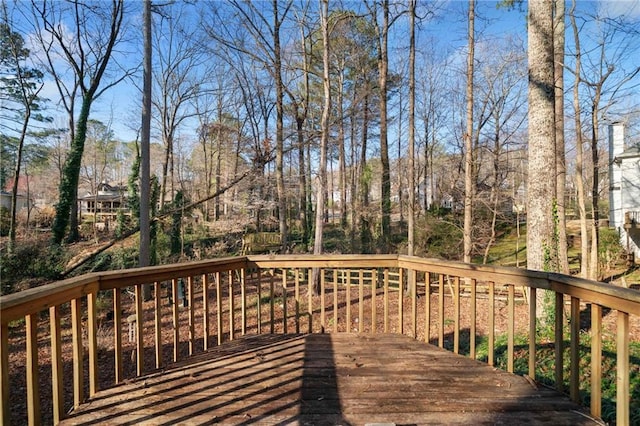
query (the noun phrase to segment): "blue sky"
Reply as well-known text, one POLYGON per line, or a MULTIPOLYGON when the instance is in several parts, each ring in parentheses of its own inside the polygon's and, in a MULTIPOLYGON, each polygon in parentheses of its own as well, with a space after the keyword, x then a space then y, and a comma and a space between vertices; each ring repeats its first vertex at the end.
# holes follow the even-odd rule
MULTIPOLYGON (((117 138, 127 141, 135 139, 140 120, 139 110, 140 96, 134 84, 127 81, 105 93, 92 107, 92 118, 111 124, 117 138)), ((432 39, 437 39, 439 45, 447 50, 450 55, 463 57, 466 49, 466 12, 468 5, 467 1, 460 0, 441 1, 441 7, 433 18, 420 24, 421 33, 417 36, 418 47, 422 43, 427 43, 432 39)), ((479 0, 477 6, 476 30, 480 35, 481 43, 490 44, 492 39, 510 34, 514 34, 526 39, 525 10, 515 10, 497 9, 497 1, 479 0)), ((586 10, 599 11, 608 16, 617 16, 621 15, 633 20, 640 20, 640 0, 596 0, 592 1, 578 0, 578 8, 586 10)), ((391 32, 391 48, 401 56, 408 42, 406 35, 406 19, 399 19, 391 32)), ((55 106, 58 95, 53 82, 48 81, 42 95, 52 100, 51 104, 55 106)), ((139 3, 128 0, 128 7, 133 7, 132 13, 138 15, 129 21, 135 24, 141 24, 139 3)), ((195 123, 190 123, 181 131, 189 139, 195 132, 195 123)), ((55 113, 57 126, 65 126, 64 112, 55 113)), ((128 28, 131 36, 138 37, 142 29, 132 25, 128 28)), ((140 54, 139 46, 131 45, 130 60, 140 54)), ((358 6, 360 2, 346 2, 346 6, 358 6)), ((26 0, 18 0, 17 6, 26 5, 26 0)), ((571 7, 571 1, 567 0, 567 8, 571 7)), ((141 74, 134 77, 141 82, 141 74)), ((569 33, 566 41, 570 42, 569 33)))

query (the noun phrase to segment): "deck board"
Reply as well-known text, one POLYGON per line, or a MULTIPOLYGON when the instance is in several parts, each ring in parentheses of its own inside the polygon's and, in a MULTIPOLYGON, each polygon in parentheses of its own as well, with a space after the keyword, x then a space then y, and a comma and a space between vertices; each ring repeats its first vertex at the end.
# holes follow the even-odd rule
POLYGON ((316 334, 312 335, 271 335, 244 337, 172 366, 166 370, 102 391, 72 414, 61 424, 147 424, 152 425, 197 424, 260 424, 363 425, 368 423, 423 424, 560 424, 583 425, 601 424, 587 416, 586 411, 555 391, 542 387, 536 388, 523 378, 401 335, 316 334))

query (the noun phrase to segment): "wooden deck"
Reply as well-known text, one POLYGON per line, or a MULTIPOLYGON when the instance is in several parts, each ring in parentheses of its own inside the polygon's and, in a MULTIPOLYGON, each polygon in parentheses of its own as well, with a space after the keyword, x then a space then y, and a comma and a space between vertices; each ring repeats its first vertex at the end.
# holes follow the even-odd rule
POLYGON ((101 392, 61 424, 143 424, 164 425, 187 424, 260 424, 363 425, 369 423, 422 424, 554 424, 589 425, 600 424, 565 396, 544 387, 536 387, 523 378, 401 335, 314 334, 310 335, 263 335, 240 338, 168 369, 101 392))

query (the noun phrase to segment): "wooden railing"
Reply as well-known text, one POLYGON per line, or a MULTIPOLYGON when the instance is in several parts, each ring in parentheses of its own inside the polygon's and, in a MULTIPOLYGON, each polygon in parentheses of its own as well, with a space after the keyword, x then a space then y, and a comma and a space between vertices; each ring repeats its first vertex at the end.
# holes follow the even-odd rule
POLYGON ((589 305, 591 321, 590 367, 591 411, 594 416, 601 416, 602 386, 602 342, 607 326, 615 331, 617 356, 616 415, 618 425, 630 423, 630 315, 636 323, 640 314, 640 292, 562 275, 507 268, 475 265, 395 255, 302 255, 294 256, 249 256, 90 274, 1 297, 0 367, 2 424, 58 423, 68 411, 94 396, 99 389, 154 371, 245 334, 341 332, 376 333, 402 333, 478 359, 476 336, 487 336, 487 363, 496 364, 496 329, 506 329, 507 370, 513 373, 517 335, 528 336, 528 375, 535 379, 537 358, 537 295, 544 290, 550 290, 555 304, 555 335, 554 346, 556 388, 565 392, 564 354, 569 351, 569 395, 578 402, 581 388, 579 353, 580 311, 589 305), (565 305, 570 306, 569 348, 564 348, 565 318, 565 305), (307 290, 315 269, 320 278, 316 294, 307 290), (602 323, 604 309, 613 311, 615 324, 602 323), (143 285, 152 285, 152 300, 142 301, 143 285), (515 315, 524 308, 528 315, 515 315))

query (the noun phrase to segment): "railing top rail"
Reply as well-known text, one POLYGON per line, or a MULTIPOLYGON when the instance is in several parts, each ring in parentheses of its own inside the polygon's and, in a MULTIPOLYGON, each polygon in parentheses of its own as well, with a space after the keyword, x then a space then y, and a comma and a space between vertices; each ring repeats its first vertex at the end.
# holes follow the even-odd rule
POLYGON ((92 273, 49 284, 17 293, 0 297, 1 320, 2 324, 97 291, 163 281, 178 278, 251 267, 265 268, 361 268, 398 267, 494 282, 501 284, 512 284, 556 291, 628 313, 640 315, 640 292, 633 290, 565 275, 505 267, 482 265, 398 255, 256 255, 223 258, 142 268, 92 273))
POLYGON ((247 257, 249 266, 254 266, 262 268, 333 268, 364 268, 387 267, 398 267, 398 255, 352 254, 339 254, 313 255, 304 254, 300 255, 251 255, 247 257))
POLYGON ((183 263, 91 273, 48 284, 38 287, 0 297, 1 323, 5 325, 9 322, 54 306, 59 305, 99 290, 127 287, 132 285, 152 283, 187 276, 195 276, 203 274, 242 268, 246 265, 246 257, 230 257, 183 263))

